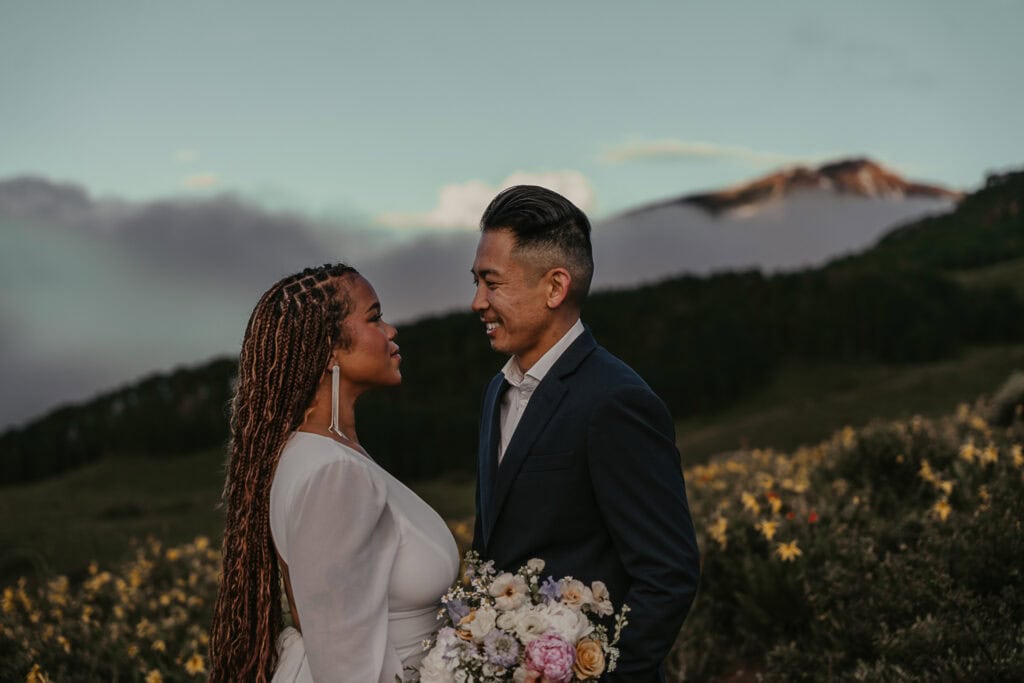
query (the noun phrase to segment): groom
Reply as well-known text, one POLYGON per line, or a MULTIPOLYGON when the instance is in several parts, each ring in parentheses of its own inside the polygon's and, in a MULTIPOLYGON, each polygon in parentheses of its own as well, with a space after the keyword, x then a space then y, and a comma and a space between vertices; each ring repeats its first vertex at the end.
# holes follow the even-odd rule
POLYGON ((660 664, 674 642, 698 588, 699 558, 671 417, 664 404, 634 371, 599 345, 579 318, 593 274, 589 221, 583 212, 561 195, 537 186, 516 186, 503 191, 490 203, 481 220, 482 232, 472 270, 477 289, 471 306, 483 323, 492 348, 511 357, 485 390, 480 426, 474 549, 500 569, 514 570, 535 556, 546 561, 545 575, 605 581, 617 608, 624 601, 631 609, 619 646, 622 654, 616 670, 603 680, 648 682, 664 680, 660 664))

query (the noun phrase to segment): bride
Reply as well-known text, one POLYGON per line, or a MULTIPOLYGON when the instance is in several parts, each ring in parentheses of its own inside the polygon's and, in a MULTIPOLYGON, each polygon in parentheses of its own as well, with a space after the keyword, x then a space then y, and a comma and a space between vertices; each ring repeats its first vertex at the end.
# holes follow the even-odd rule
POLYGON ((380 304, 371 285, 352 268, 341 264, 311 268, 279 281, 262 296, 251 315, 242 344, 237 385, 232 405, 230 450, 224 494, 226 512, 221 583, 210 631, 210 681, 347 681, 392 683, 423 657, 421 642, 435 630, 439 599, 457 575, 459 562, 455 541, 441 517, 421 499, 371 459, 358 440, 354 411, 355 400, 370 387, 398 385, 402 380, 395 328, 382 320, 380 304), (284 628, 281 594, 282 577, 295 627, 284 628))

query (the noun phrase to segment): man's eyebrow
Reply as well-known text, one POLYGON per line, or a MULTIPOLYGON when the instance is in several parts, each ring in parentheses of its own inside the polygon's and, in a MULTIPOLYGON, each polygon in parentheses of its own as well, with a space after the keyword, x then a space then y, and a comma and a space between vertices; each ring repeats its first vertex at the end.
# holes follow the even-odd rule
POLYGON ((490 275, 498 274, 495 270, 491 269, 483 269, 478 272, 474 268, 469 271, 476 277, 485 278, 490 275))
POLYGON ((379 301, 374 301, 366 310, 366 312, 370 312, 374 310, 375 309, 379 311, 381 308, 381 306, 379 301))

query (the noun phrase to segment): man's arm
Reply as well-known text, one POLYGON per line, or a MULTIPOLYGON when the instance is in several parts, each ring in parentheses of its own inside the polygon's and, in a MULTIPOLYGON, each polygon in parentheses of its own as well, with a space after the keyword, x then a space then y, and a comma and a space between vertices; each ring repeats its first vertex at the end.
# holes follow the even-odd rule
POLYGON ((654 681, 658 667, 672 646, 694 598, 699 580, 699 553, 687 501, 672 419, 662 401, 645 386, 626 386, 614 393, 595 409, 588 427, 588 454, 591 476, 596 498, 621 561, 633 581, 626 596, 613 596, 629 605, 628 624, 619 643, 621 655, 616 671, 605 677, 609 681, 654 681))

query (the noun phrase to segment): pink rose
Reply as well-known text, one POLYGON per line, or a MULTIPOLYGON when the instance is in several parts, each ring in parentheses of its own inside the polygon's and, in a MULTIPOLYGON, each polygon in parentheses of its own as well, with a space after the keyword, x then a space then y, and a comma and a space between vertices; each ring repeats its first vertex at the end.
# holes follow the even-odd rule
POLYGON ((526 647, 526 656, 524 664, 528 670, 541 674, 554 683, 567 683, 573 678, 573 667, 576 657, 576 651, 574 647, 560 636, 549 633, 532 640, 526 647))

